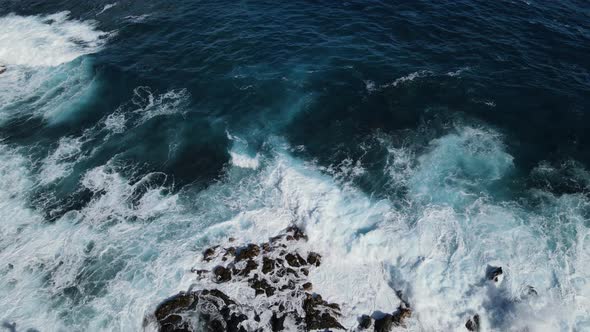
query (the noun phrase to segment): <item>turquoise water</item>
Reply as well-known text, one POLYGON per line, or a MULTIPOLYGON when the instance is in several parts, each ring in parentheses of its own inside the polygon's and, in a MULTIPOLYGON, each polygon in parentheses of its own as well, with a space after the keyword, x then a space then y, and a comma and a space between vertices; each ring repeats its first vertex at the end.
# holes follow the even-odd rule
MULTIPOLYGON (((199 267, 202 249, 233 236, 238 241, 265 241, 293 223, 309 234, 308 248, 323 254, 323 266, 310 274, 315 289, 328 301, 341 303, 344 327, 355 328, 359 315, 395 309, 400 301, 394 290, 402 290, 414 310, 407 329, 419 331, 463 330, 467 319, 478 312, 485 331, 590 331, 590 241, 588 152, 590 7, 584 2, 459 1, 454 3, 358 1, 337 3, 298 1, 283 3, 261 1, 87 2, 70 1, 0 1, 0 61, 8 70, 0 76, 0 321, 18 331, 131 331, 147 329, 142 321, 164 298, 190 287, 205 287, 190 270, 199 267), (486 266, 502 266, 505 275, 499 284, 485 282, 486 266), (533 286, 538 296, 526 295, 533 286)), ((253 293, 229 286, 224 291, 242 301, 256 303, 253 293)))

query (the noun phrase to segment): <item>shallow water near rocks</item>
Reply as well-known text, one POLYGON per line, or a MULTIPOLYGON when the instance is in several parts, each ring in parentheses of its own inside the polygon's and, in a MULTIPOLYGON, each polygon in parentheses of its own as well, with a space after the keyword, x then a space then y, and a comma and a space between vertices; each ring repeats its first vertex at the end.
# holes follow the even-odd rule
MULTIPOLYGON (((211 286, 191 272, 203 268, 202 251, 214 245, 263 243, 294 225, 303 230, 308 238, 292 250, 319 252, 322 265, 309 271, 308 280, 325 301, 340 306, 339 323, 349 331, 356 328, 362 315, 394 312, 404 300, 413 309, 404 329, 415 331, 461 331, 476 314, 482 331, 584 331, 590 329, 590 154, 589 150, 590 32, 589 7, 585 2, 459 1, 453 3, 360 1, 345 2, 191 1, 137 3, 132 1, 23 1, 0 1, 0 64, 7 68, 0 76, 0 323, 18 331, 135 331, 156 328, 143 322, 164 300, 179 292, 211 286), (490 267, 503 268, 498 283, 486 278, 490 267)), ((228 284, 222 290, 235 301, 262 308, 264 303, 250 287, 228 284)))

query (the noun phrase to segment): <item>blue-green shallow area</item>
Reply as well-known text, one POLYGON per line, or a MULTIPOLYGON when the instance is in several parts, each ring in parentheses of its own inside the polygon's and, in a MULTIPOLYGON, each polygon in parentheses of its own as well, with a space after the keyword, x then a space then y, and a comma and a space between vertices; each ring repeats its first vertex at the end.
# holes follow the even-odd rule
MULTIPOLYGON (((571 309, 555 318, 557 329, 588 328, 588 248, 590 165, 590 5, 582 1, 282 1, 0 1, 0 61, 9 71, 0 75, 1 211, 5 215, 0 234, 0 313, 0 319, 40 331, 49 330, 132 330, 140 328, 145 315, 162 299, 190 284, 187 272, 201 248, 216 239, 207 233, 210 226, 261 208, 294 210, 293 223, 305 225, 301 210, 268 193, 288 196, 283 179, 270 185, 266 180, 311 166, 311 176, 339 188, 351 188, 372 204, 384 204, 401 215, 402 222, 420 239, 426 211, 452 209, 456 228, 468 234, 444 244, 448 267, 444 279, 460 268, 476 276, 481 266, 453 265, 453 257, 476 257, 502 264, 530 259, 532 279, 547 303, 571 309), (509 249, 478 256, 477 238, 512 238, 527 246, 521 231, 537 239, 542 257, 532 258, 509 249), (533 265, 550 257, 555 260, 542 266, 533 265), (463 245, 475 254, 461 253, 463 245), (31 320, 33 312, 44 313, 31 320)), ((505 330, 514 318, 534 315, 484 302, 489 329, 505 330)), ((467 309, 458 306, 445 328, 457 327, 467 309)), ((416 280, 423 275, 409 267, 390 274, 416 280)), ((355 236, 384 231, 378 224, 358 230, 355 236)), ((429 324, 426 310, 416 324, 428 330, 429 324)), ((517 285, 511 284, 507 297, 514 298, 517 285)), ((440 289, 457 289, 441 281, 440 289)), ((396 264, 384 254, 383 264, 396 264)), ((347 214, 354 221, 359 210, 347 214)), ((399 253, 402 260, 415 253, 399 253)), ((307 190, 303 184, 292 195, 307 190)))

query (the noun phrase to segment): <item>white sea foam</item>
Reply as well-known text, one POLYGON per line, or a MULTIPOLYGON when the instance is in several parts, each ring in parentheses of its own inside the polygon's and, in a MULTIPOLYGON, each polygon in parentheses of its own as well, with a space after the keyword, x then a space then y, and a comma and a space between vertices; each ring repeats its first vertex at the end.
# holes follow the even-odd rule
POLYGON ((39 175, 40 183, 43 184, 48 184, 60 179, 70 174, 75 163, 79 161, 79 158, 82 153, 82 146, 85 142, 84 137, 80 137, 76 138, 72 137, 64 137, 59 140, 57 148, 43 160, 39 175))
POLYGON ((174 114, 182 114, 186 111, 183 106, 188 100, 190 95, 186 89, 175 90, 171 90, 159 95, 154 96, 152 91, 149 87, 141 86, 134 89, 134 94, 132 100, 132 104, 138 107, 133 111, 141 116, 139 122, 142 123, 157 116, 162 116, 174 114))
POLYGON ((141 330, 141 320, 150 303, 144 299, 163 296, 178 287, 183 270, 182 265, 189 266, 189 260, 177 266, 168 265, 170 261, 182 262, 184 257, 189 257, 190 245, 184 241, 160 246, 152 235, 157 234, 175 242, 174 233, 184 234, 183 220, 176 217, 180 209, 176 195, 166 195, 162 186, 163 178, 158 174, 149 174, 132 183, 124 179, 112 166, 108 165, 91 170, 84 177, 82 184, 97 196, 81 210, 69 212, 53 223, 44 222, 42 217, 27 205, 27 197, 35 185, 27 170, 28 162, 16 152, 0 145, 0 211, 3 215, 0 242, 0 322, 15 323, 18 329, 71 330, 105 330, 105 322, 110 322, 108 330, 141 330), (147 222, 164 214, 171 220, 167 224, 147 222), (76 293, 91 301, 76 302, 76 293))
POLYGON ((7 65, 11 71, 11 66, 21 65, 34 67, 43 66, 56 66, 73 60, 82 55, 97 52, 104 44, 108 35, 97 29, 92 21, 79 21, 69 18, 69 12, 61 12, 56 14, 41 16, 20 16, 12 14, 0 18, 0 29, 2 33, 0 37, 0 63, 7 65))
MULTIPOLYGON (((309 246, 324 256, 321 267, 310 275, 315 288, 326 300, 342 303, 343 323, 350 328, 355 326, 358 315, 375 311, 393 311, 399 303, 395 290, 400 290, 413 307, 414 313, 409 325, 410 330, 461 330, 471 314, 479 313, 483 330, 498 331, 528 329, 532 331, 558 331, 564 326, 583 328, 589 321, 578 318, 587 316, 587 284, 580 281, 588 277, 590 270, 584 270, 582 260, 588 259, 590 249, 584 239, 590 235, 583 216, 588 200, 580 196, 562 196, 558 199, 550 198, 548 207, 540 211, 531 211, 517 201, 496 202, 494 198, 494 184, 509 176, 512 168, 512 157, 505 152, 499 135, 490 130, 461 126, 455 131, 432 142, 429 150, 418 159, 416 165, 407 171, 410 199, 413 203, 395 209, 388 200, 373 200, 351 186, 343 186, 314 167, 280 152, 270 166, 262 170, 257 187, 249 195, 242 191, 236 198, 252 201, 251 195, 258 197, 256 205, 240 205, 240 215, 210 229, 208 235, 218 239, 231 234, 246 241, 263 241, 273 230, 293 222, 304 228, 309 236, 309 246), (562 214, 568 219, 555 228, 574 227, 581 235, 567 241, 554 237, 565 230, 549 231, 543 226, 562 214), (487 265, 504 267, 505 279, 498 284, 485 280, 487 265), (559 249, 563 254, 555 254, 552 244, 564 242, 572 247, 559 249), (525 294, 530 285, 540 294, 534 298, 525 294), (425 196, 424 187, 430 187, 435 194, 425 196), (568 265, 577 267, 575 275, 569 273, 568 265), (475 183, 480 184, 482 192, 476 190, 475 183)), ((256 300, 247 290, 226 289, 229 293, 248 303, 256 300)), ((402 159, 408 158, 406 150, 391 149, 390 153, 403 153, 402 159)))
MULTIPOLYGON (((167 193, 161 173, 148 174, 138 181, 129 181, 110 163, 87 172, 81 184, 96 195, 84 208, 69 213, 54 223, 43 223, 41 217, 27 207, 26 195, 35 185, 28 177, 27 160, 10 150, 1 151, 0 177, 10 181, 0 203, 0 208, 13 212, 1 240, 1 265, 14 264, 11 270, 0 270, 0 312, 23 328, 100 330, 108 326, 116 330, 140 330, 143 318, 162 299, 198 281, 189 269, 199 266, 199 251, 207 244, 216 244, 231 236, 245 242, 265 241, 293 222, 303 228, 310 237, 306 248, 322 253, 322 265, 310 274, 315 290, 327 300, 342 304, 342 323, 352 329, 359 314, 394 311, 400 301, 395 291, 399 289, 414 311, 407 327, 416 331, 462 330, 468 317, 478 312, 484 331, 530 330, 535 331, 586 330, 588 326, 590 289, 588 284, 590 251, 587 213, 590 203, 583 194, 559 195, 538 191, 539 204, 533 210, 519 199, 497 200, 495 187, 512 174, 512 159, 502 146, 502 136, 489 129, 460 126, 434 141, 416 157, 409 147, 391 147, 388 166, 405 174, 399 184, 407 187, 407 204, 396 205, 388 199, 373 198, 317 166, 292 157, 282 142, 268 142, 275 150, 252 172, 239 171, 239 167, 229 168, 227 177, 188 199, 167 193), (505 279, 498 284, 485 280, 486 265, 503 266, 505 279), (84 304, 74 304, 70 294, 72 286, 84 294, 84 304), (525 296, 528 285, 533 286, 539 296, 525 296), (64 315, 52 314, 55 304, 67 311, 64 315), (42 276, 50 281, 41 284, 42 276)), ((215 285, 243 303, 258 304, 252 290, 232 288, 231 283, 215 285)))
POLYGON ((447 73, 448 76, 455 77, 460 76, 463 72, 471 70, 471 68, 467 66, 468 67, 463 67, 458 69, 454 71, 448 72, 447 73))
POLYGON ((404 76, 398 78, 391 82, 378 85, 372 80, 364 80, 365 88, 368 93, 371 94, 390 87, 396 87, 408 82, 414 81, 415 79, 430 76, 434 74, 430 71, 422 70, 420 71, 416 71, 404 76))
POLYGON ((20 16, 12 14, 0 18, 0 64, 7 65, 7 71, 0 76, 0 121, 3 122, 17 116, 40 116, 57 121, 63 116, 75 111, 79 105, 95 95, 97 86, 90 61, 80 56, 99 51, 106 42, 108 34, 97 29, 94 22, 70 19, 67 11, 55 14, 43 16, 20 16), (21 107, 25 102, 28 107, 21 107))
POLYGON ((404 76, 398 78, 393 81, 393 82, 382 85, 381 88, 396 87, 401 84, 415 80, 417 78, 425 77, 433 74, 429 71, 423 70, 420 71, 417 71, 404 76))
POLYGON ((28 198, 35 186, 28 169, 29 161, 15 150, 4 145, 0 144, 0 213, 1 217, 0 228, 0 321, 10 323, 24 319, 29 321, 23 325, 18 325, 19 329, 28 326, 60 326, 58 318, 50 312, 45 294, 32 291, 41 287, 40 273, 42 261, 39 257, 43 251, 38 255, 32 254, 35 250, 34 239, 45 237, 44 245, 50 245, 48 235, 42 232, 44 221, 42 217, 27 204, 28 198))
POLYGON ((114 3, 108 4, 104 6, 102 10, 96 14, 97 16, 116 6, 117 6, 118 3, 116 2, 114 3))
POLYGON ((365 80, 364 83, 365 83, 365 87, 367 91, 367 92, 372 93, 376 91, 376 85, 374 81, 370 80, 365 80))
POLYGON ((258 169, 260 163, 259 159, 261 157, 257 154, 256 156, 252 157, 246 154, 239 153, 232 151, 230 151, 231 163, 235 166, 243 168, 258 169))
POLYGON ((131 218, 139 218, 145 220, 155 217, 160 213, 167 212, 173 212, 177 207, 177 196, 165 197, 162 193, 162 181, 167 175, 160 173, 151 173, 146 175, 138 182, 131 184, 109 165, 105 165, 91 170, 86 173, 81 182, 82 186, 94 193, 102 193, 82 210, 86 222, 103 222, 106 216, 109 220, 125 221, 131 218))
POLYGON ((505 152, 499 135, 487 130, 470 127, 466 127, 461 130, 432 141, 431 146, 431 152, 423 155, 418 158, 420 166, 410 178, 410 189, 415 196, 433 203, 458 205, 464 201, 470 201, 486 193, 487 187, 503 177, 513 168, 512 157, 505 152))
POLYGON ((0 88, 3 92, 0 96, 0 122, 16 117, 25 117, 36 116, 45 118, 52 121, 57 121, 72 114, 83 104, 96 96, 96 91, 99 85, 94 78, 90 61, 82 58, 58 67, 27 68, 29 67, 11 68, 0 77, 0 88), (24 103, 27 107, 21 107, 24 103))
POLYGON ((109 114, 105 120, 104 121, 104 125, 105 129, 114 134, 120 134, 124 132, 126 128, 126 119, 125 114, 124 114, 120 112, 116 112, 109 114))
POLYGON ((136 15, 126 16, 125 19, 130 22, 135 23, 141 23, 145 21, 151 17, 151 15, 149 14, 144 14, 142 15, 136 15))
POLYGON ((248 148, 248 142, 240 137, 233 135, 226 131, 227 138, 232 141, 232 147, 229 152, 231 160, 230 161, 232 165, 241 168, 246 168, 256 170, 260 165, 260 161, 261 157, 259 153, 257 153, 253 156, 249 153, 248 148))

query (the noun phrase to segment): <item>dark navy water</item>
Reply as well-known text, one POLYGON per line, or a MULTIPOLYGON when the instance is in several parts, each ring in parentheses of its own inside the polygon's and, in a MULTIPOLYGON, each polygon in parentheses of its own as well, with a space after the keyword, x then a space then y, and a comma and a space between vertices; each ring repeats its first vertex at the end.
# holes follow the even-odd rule
MULTIPOLYGON (((250 1, 0 1, 0 65, 5 64, 8 72, 0 75, 0 133, 2 161, 0 256, 0 319, 40 331, 75 330, 137 330, 158 301, 194 282, 186 271, 196 264, 189 257, 216 238, 206 234, 208 227, 268 208, 298 225, 322 225, 323 219, 352 231, 342 239, 325 226, 307 229, 320 244, 340 243, 347 255, 367 255, 369 263, 391 265, 391 276, 404 281, 417 303, 415 330, 460 330, 468 311, 488 312, 484 327, 498 331, 527 326, 532 330, 590 330, 590 209, 590 148, 590 4, 584 1, 250 1), (494 261, 509 270, 503 297, 511 301, 525 284, 533 283, 542 298, 525 309, 511 309, 464 290, 478 280, 457 280, 456 273, 474 276, 494 261), (370 229, 388 240, 406 239, 407 252, 390 243, 374 242, 382 257, 358 244, 367 228, 349 225, 360 220, 379 219, 370 229), (447 261, 447 268, 420 270, 409 257, 447 261), (342 206, 361 204, 346 213, 332 197, 334 190, 353 190, 355 197, 343 199, 342 206), (294 170, 322 183, 309 185, 284 177, 294 170), (432 210, 450 214, 451 225, 432 219, 432 210), (386 204, 398 217, 376 213, 373 204, 386 204), (417 253, 425 241, 437 243, 436 250, 417 253), (307 197, 305 190, 318 190, 328 183, 335 188, 307 197), (63 20, 47 16, 65 12, 63 20)), ((350 318, 365 313, 351 305, 350 318)), ((223 236, 235 234, 229 225, 223 236)))

